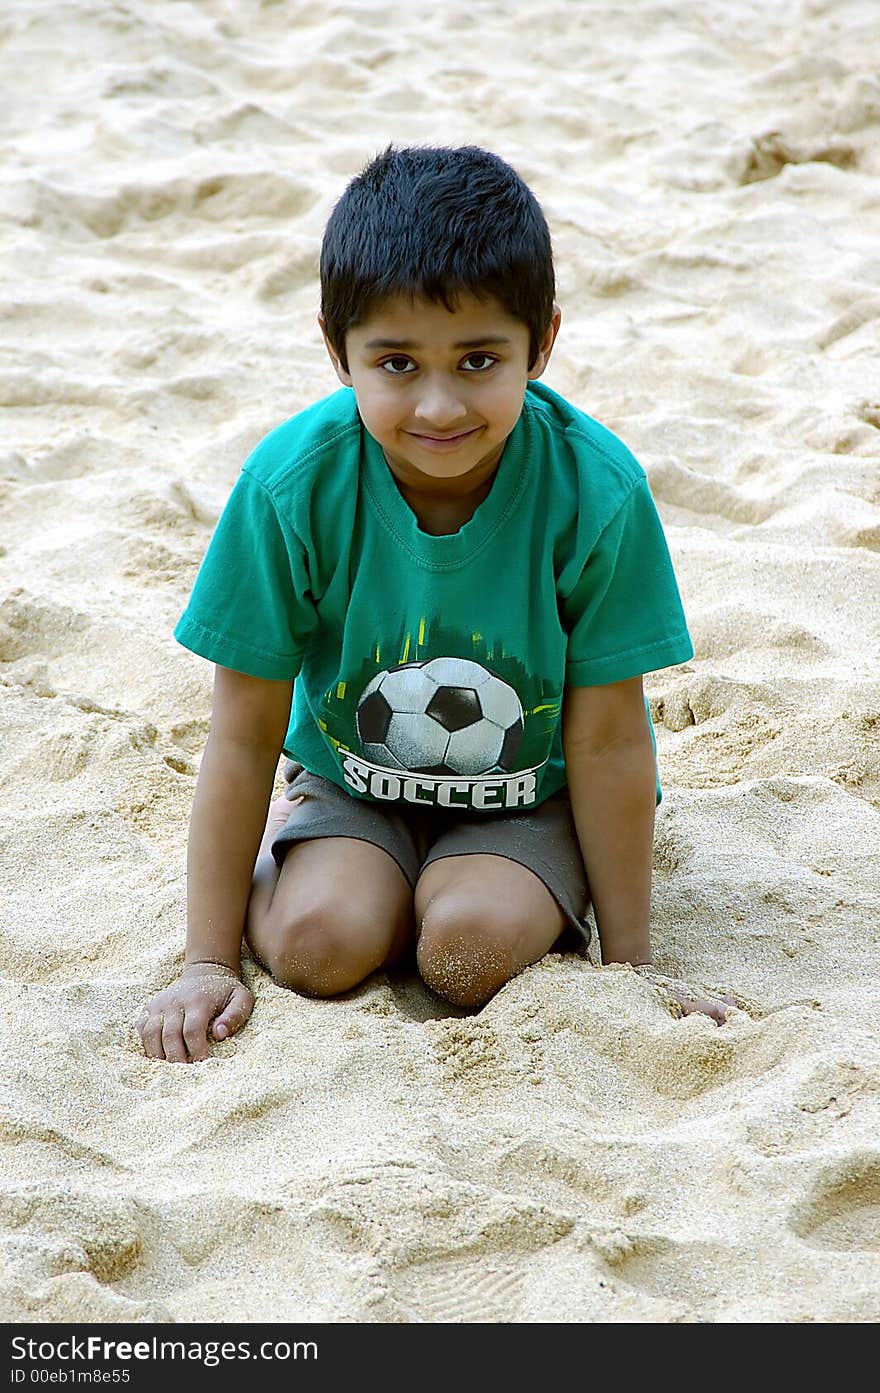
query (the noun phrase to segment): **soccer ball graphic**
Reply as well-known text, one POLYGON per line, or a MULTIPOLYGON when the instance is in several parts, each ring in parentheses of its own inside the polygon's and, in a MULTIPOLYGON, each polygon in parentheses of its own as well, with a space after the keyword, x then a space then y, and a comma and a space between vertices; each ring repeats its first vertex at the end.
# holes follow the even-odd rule
POLYGON ((477 662, 453 657, 441 657, 424 661, 406 663, 378 673, 363 690, 356 713, 356 726, 365 757, 386 768, 429 774, 471 776, 512 771, 523 735, 523 711, 516 691, 477 662))

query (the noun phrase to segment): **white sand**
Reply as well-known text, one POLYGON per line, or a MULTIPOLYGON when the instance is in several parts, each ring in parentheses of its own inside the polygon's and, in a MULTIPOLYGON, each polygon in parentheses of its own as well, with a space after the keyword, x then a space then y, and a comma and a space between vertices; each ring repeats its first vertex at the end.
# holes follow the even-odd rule
POLYGON ((3 894, 0 931, 0 1316, 4 1321, 325 1320, 351 1322, 845 1322, 880 1318, 880 623, 880 378, 880 91, 875 0, 716 0, 683 6, 553 0, 422 4, 5 0, 0 25, 3 254, 0 641, 3 894), (172 979, 183 955, 186 825, 208 717, 211 670, 170 637, 211 531, 248 449, 267 429, 336 385, 314 322, 320 231, 347 178, 386 143, 484 143, 511 161, 536 189, 553 229, 564 323, 547 381, 621 434, 645 464, 668 533, 698 654, 687 666, 649 676, 666 796, 657 816, 656 957, 667 970, 737 989, 756 1004, 720 1029, 703 1017, 676 1021, 634 973, 555 955, 522 975, 473 1018, 445 1009, 414 980, 377 977, 341 1001, 303 1000, 246 966, 258 999, 252 1023, 202 1066, 172 1067, 145 1060, 131 1024, 143 996, 172 979))

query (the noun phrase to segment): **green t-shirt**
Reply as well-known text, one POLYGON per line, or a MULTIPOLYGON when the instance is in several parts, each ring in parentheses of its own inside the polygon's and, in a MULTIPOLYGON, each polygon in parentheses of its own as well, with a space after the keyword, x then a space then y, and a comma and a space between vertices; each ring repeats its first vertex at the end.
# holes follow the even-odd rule
POLYGON ((378 445, 361 424, 353 391, 345 387, 302 411, 269 433, 248 457, 214 533, 175 636, 181 644, 219 665, 265 679, 296 679, 285 753, 359 798, 498 813, 532 807, 565 785, 560 716, 564 685, 602 685, 683 662, 694 654, 665 537, 642 467, 614 434, 538 381, 528 384, 522 414, 507 441, 489 493, 458 533, 431 536, 421 530, 378 445))

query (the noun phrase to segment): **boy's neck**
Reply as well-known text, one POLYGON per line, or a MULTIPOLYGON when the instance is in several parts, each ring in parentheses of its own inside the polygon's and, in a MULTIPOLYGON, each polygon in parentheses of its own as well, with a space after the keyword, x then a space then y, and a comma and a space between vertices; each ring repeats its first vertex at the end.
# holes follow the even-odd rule
POLYGON ((413 498, 407 489, 399 484, 401 493, 416 516, 421 530, 432 535, 444 535, 458 532, 471 518, 479 505, 490 491, 492 480, 491 477, 482 487, 467 498, 440 499, 413 498))
POLYGON ((386 462, 401 494, 416 516, 422 531, 432 535, 443 535, 457 532, 473 515, 477 508, 489 494, 500 463, 500 457, 485 471, 481 470, 472 478, 469 474, 457 479, 443 479, 426 476, 414 480, 411 476, 402 478, 399 470, 386 458, 386 462))

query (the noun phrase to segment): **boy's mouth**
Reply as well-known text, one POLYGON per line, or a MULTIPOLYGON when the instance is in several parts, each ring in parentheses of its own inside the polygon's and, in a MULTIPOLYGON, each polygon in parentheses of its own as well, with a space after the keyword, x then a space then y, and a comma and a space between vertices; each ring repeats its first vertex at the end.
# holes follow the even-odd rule
POLYGON ((438 434, 409 432, 409 434, 425 448, 436 451, 445 451, 455 449, 459 445, 477 434, 483 427, 477 427, 469 430, 443 434, 438 434))

